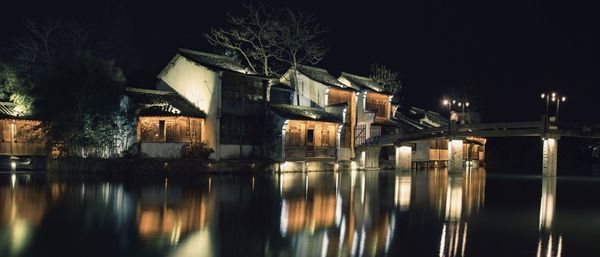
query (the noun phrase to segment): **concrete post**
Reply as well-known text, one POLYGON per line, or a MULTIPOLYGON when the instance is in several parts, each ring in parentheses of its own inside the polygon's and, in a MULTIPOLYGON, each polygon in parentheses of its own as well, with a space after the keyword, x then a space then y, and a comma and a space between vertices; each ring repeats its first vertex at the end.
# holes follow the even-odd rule
POLYGON ((395 169, 398 171, 410 171, 412 167, 412 148, 409 146, 400 146, 395 148, 395 169))
POLYGON ((542 137, 543 143, 543 165, 542 169, 543 173, 543 176, 553 177, 557 175, 557 164, 558 142, 558 138, 554 137, 542 137))
POLYGON ((365 150, 365 167, 363 167, 367 170, 378 170, 379 168, 379 154, 381 147, 375 146, 367 146, 365 150))
POLYGON ((459 173, 463 172, 464 169, 463 164, 463 140, 452 139, 448 141, 448 172, 451 173, 459 173))

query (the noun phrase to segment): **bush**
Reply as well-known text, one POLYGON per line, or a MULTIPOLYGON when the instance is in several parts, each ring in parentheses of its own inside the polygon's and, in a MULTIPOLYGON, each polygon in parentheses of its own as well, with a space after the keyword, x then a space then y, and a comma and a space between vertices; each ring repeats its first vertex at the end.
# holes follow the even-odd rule
POLYGON ((213 149, 208 147, 208 144, 205 142, 196 142, 198 143, 193 143, 188 147, 184 150, 184 154, 182 155, 186 158, 201 159, 208 159, 210 155, 210 154, 215 153, 213 149))

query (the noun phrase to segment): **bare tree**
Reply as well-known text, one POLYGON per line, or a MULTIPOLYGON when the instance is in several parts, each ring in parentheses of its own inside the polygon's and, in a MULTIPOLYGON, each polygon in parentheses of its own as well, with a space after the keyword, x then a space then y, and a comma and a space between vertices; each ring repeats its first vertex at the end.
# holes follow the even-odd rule
POLYGON ((375 63, 377 64, 372 64, 370 69, 371 73, 370 77, 378 84, 384 88, 388 92, 395 96, 401 89, 402 87, 400 79, 400 74, 391 70, 387 67, 383 65, 375 63))
POLYGON ((250 4, 242 4, 248 14, 245 16, 236 16, 228 15, 227 22, 230 28, 212 28, 205 36, 210 44, 232 50, 241 56, 243 60, 252 71, 268 76, 274 75, 274 71, 270 63, 276 52, 275 46, 276 12, 266 8, 261 4, 252 5, 250 4))
POLYGON ((278 52, 275 58, 283 62, 288 63, 293 69, 299 64, 309 63, 314 65, 321 61, 327 51, 320 39, 321 35, 327 31, 321 27, 313 15, 305 13, 300 10, 292 10, 287 8, 281 11, 276 32, 276 45, 278 52))

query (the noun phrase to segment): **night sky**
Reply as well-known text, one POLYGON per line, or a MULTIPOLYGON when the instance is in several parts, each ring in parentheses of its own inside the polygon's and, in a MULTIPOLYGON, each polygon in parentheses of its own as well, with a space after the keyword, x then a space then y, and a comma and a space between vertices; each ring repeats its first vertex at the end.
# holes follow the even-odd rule
MULTIPOLYGON (((441 111, 441 98, 453 88, 473 88, 479 95, 474 104, 483 114, 486 121, 532 120, 539 119, 545 107, 538 95, 545 90, 555 89, 568 96, 568 102, 561 106, 561 120, 600 121, 599 57, 597 49, 600 42, 600 16, 594 6, 575 3, 571 1, 446 1, 440 0, 418 1, 361 1, 356 3, 325 1, 281 1, 266 2, 271 6, 297 7, 313 13, 329 31, 324 40, 330 51, 320 66, 326 68, 336 77, 341 71, 367 75, 370 64, 377 61, 401 73, 403 84, 403 103, 441 111)), ((227 13, 239 13, 240 7, 239 0, 201 0, 191 1, 175 0, 155 2, 132 0, 80 1, 32 1, 23 0, 4 5, 0 21, 0 40, 4 41, 23 32, 24 17, 39 19, 57 17, 88 24, 97 32, 98 40, 110 40, 121 46, 121 54, 131 58, 127 61, 129 85, 140 87, 153 87, 155 75, 165 66, 179 46, 208 52, 214 50, 202 36, 210 27, 222 25, 227 13)))

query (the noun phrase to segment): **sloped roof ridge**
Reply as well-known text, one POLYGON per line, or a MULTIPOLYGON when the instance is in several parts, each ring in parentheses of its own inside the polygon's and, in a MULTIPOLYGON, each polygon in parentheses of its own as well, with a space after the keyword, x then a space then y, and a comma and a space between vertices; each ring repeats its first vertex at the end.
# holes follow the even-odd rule
POLYGON ((148 89, 132 87, 125 87, 126 92, 143 93, 156 94, 161 95, 165 95, 176 94, 175 92, 159 90, 148 89))
POLYGON ((236 59, 235 58, 223 55, 216 54, 195 50, 184 48, 179 48, 178 51, 188 53, 200 55, 204 55, 205 56, 219 58, 228 59, 232 61, 236 61, 236 59))

